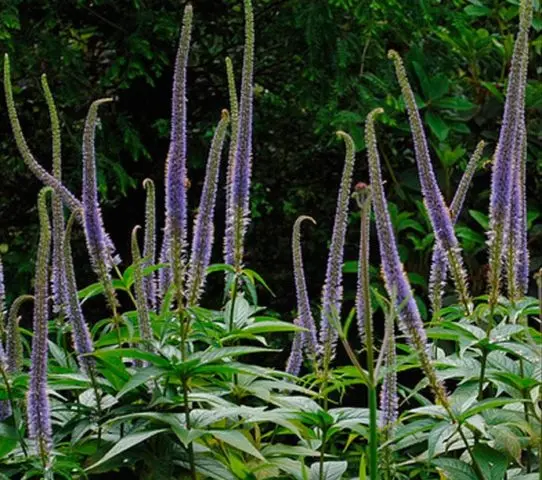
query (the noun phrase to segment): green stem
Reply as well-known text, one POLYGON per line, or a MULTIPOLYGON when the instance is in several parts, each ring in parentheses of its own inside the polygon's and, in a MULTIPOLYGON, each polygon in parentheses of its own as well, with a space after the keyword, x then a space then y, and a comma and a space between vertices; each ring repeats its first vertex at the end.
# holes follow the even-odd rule
MULTIPOLYGON (((9 403, 12 412, 15 412, 15 407, 16 407, 14 398, 10 383, 6 372, 4 368, 0 367, 0 374, 5 384, 9 403)), ((17 424, 15 427, 21 448, 25 457, 28 456, 26 444, 17 424)))

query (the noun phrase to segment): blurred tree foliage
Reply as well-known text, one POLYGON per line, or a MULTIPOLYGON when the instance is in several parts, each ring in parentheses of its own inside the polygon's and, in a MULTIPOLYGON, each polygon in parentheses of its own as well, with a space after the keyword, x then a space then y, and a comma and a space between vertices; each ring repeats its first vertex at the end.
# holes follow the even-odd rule
MULTIPOLYGON (((402 255, 419 294, 424 295, 428 258, 433 240, 420 197, 404 105, 386 53, 392 47, 404 56, 425 122, 442 189, 449 201, 469 155, 480 138, 489 142, 485 157, 489 161, 499 129, 505 84, 517 22, 517 1, 511 0, 310 0, 254 0, 257 30, 253 212, 247 262, 266 277, 278 295, 272 306, 283 311, 293 307, 290 244, 291 227, 298 214, 311 214, 319 223, 304 234, 308 276, 315 296, 324 276, 325 258, 343 160, 342 146, 335 140, 334 130, 342 129, 353 135, 358 151, 357 180, 367 180, 362 124, 368 111, 379 105, 386 109, 380 138, 394 221, 400 239, 402 255)), ((46 72, 60 111, 64 136, 64 175, 73 191, 80 191, 80 142, 84 116, 91 101, 102 96, 114 96, 118 101, 103 109, 98 143, 100 180, 106 223, 123 255, 128 256, 128 232, 143 216, 142 180, 148 176, 161 185, 168 138, 172 67, 183 7, 179 1, 151 0, 0 0, 0 50, 11 53, 18 107, 30 146, 43 164, 50 167, 49 123, 39 84, 39 74, 46 72)), ((243 23, 240 0, 197 0, 189 76, 189 169, 192 182, 190 206, 196 206, 212 130, 227 99, 224 57, 230 55, 239 74, 242 59, 243 23)), ((0 159, 3 174, 0 180, 0 245, 6 254, 7 282, 13 295, 28 286, 36 240, 35 195, 39 186, 17 155, 2 101, 0 120, 0 159)), ((542 14, 537 0, 532 36, 527 109, 529 136, 528 188, 532 222, 539 215, 542 190, 542 84, 539 79, 542 50, 542 14)), ((457 232, 464 242, 474 287, 484 276, 485 238, 478 224, 485 224, 488 200, 489 171, 483 168, 477 175, 457 232)), ((532 269, 542 265, 542 228, 531 229, 532 269)), ((354 213, 347 251, 346 271, 354 271, 357 242, 357 225, 354 213)), ((222 235, 223 207, 217 217, 217 235, 222 235)))

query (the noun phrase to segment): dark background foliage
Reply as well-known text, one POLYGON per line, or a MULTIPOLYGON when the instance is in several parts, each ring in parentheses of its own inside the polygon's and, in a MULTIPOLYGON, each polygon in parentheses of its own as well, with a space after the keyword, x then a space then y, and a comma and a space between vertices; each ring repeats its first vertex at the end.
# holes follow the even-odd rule
MULTIPOLYGON (((335 138, 334 131, 342 129, 354 136, 358 152, 355 180, 368 180, 363 141, 363 120, 370 109, 383 105, 386 111, 379 129, 380 146, 386 170, 387 190, 404 261, 420 296, 424 296, 432 236, 421 202, 406 114, 386 51, 393 47, 405 57, 410 79, 417 92, 442 190, 450 201, 470 153, 481 138, 489 142, 485 155, 489 161, 499 130, 505 84, 517 21, 517 1, 467 0, 404 2, 400 0, 255 0, 256 30, 254 169, 252 196, 252 223, 248 237, 247 265, 263 274, 277 295, 262 302, 284 313, 295 307, 291 269, 290 236, 294 219, 301 214, 313 215, 319 225, 304 229, 304 253, 312 298, 317 298, 323 281, 326 255, 343 161, 343 147, 335 138)), ((106 225, 125 260, 129 261, 129 230, 143 219, 143 178, 152 177, 161 193, 168 138, 172 68, 184 5, 177 1, 127 0, 67 0, 1 0, 0 5, 0 51, 10 53, 18 108, 29 144, 40 161, 49 168, 51 152, 48 115, 39 85, 40 73, 47 74, 62 120, 64 176, 72 191, 80 192, 80 143, 85 112, 92 100, 111 95, 118 101, 102 108, 97 145, 101 191, 106 225)), ((197 0, 189 72, 189 144, 190 208, 196 209, 210 137, 222 109, 228 106, 224 58, 230 55, 239 76, 242 61, 243 19, 240 0, 197 0)), ((37 241, 35 200, 40 185, 24 165, 15 148, 2 101, 0 120, 0 246, 5 254, 7 284, 11 296, 29 290, 37 241)), ((537 10, 533 24, 527 110, 529 137, 528 192, 532 221, 539 213, 542 190, 542 82, 538 81, 542 46, 542 14, 537 10)), ((486 167, 476 175, 458 231, 464 245, 475 294, 483 291, 485 252, 484 221, 488 203, 489 171, 486 167)), ((534 226, 530 233, 533 271, 542 265, 542 228, 534 226)), ((353 213, 346 254, 346 271, 355 271, 357 224, 353 213)), ((220 190, 215 260, 220 262, 224 193, 220 190)), ((94 281, 84 261, 77 266, 89 273, 83 285, 94 281)), ((347 292, 353 292, 354 275, 347 275, 347 292)), ((79 257, 84 259, 84 244, 79 242, 79 257)))

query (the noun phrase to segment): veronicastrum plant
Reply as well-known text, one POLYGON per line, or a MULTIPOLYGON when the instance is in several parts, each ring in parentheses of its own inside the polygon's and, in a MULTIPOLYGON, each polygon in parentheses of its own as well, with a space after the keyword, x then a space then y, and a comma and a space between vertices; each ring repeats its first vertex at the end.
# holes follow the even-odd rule
POLYGON ((222 111, 211 142, 203 186, 191 234, 189 230, 186 79, 194 11, 186 6, 175 64, 172 95, 171 138, 166 161, 164 218, 158 216, 154 182, 146 178, 145 225, 132 228, 131 240, 132 263, 124 269, 102 219, 97 189, 95 144, 98 113, 111 99, 98 99, 91 104, 84 127, 82 154, 82 193, 80 199, 62 183, 60 121, 45 76, 41 79, 52 127, 52 174, 43 167, 27 144, 16 112, 8 56, 4 63, 4 84, 8 114, 20 155, 31 171, 45 184, 38 198, 40 234, 33 294, 15 298, 5 316, 4 272, 0 261, 0 475, 4 478, 96 478, 108 471, 135 478, 292 479, 422 479, 533 480, 541 477, 541 326, 542 275, 537 278, 539 300, 526 296, 529 288, 525 187, 527 155, 524 101, 528 62, 528 36, 533 6, 530 0, 522 0, 502 126, 493 162, 490 209, 488 296, 472 298, 455 226, 485 147, 481 141, 473 154, 450 205, 446 205, 435 176, 424 130, 403 62, 397 52, 390 52, 408 113, 423 199, 435 238, 430 275, 431 323, 425 325, 400 257, 388 207, 378 152, 376 122, 382 108, 368 114, 365 131, 370 184, 358 183, 351 195, 356 147, 350 134, 338 132, 346 151, 320 306, 313 312, 304 271, 301 232, 316 220, 303 215, 294 223, 292 239, 293 273, 298 303, 296 319, 290 323, 268 315, 258 303, 258 288, 268 288, 262 278, 244 265, 245 237, 250 217, 255 29, 251 0, 244 0, 245 43, 239 95, 232 60, 225 59, 231 108, 222 111), (354 309, 342 321, 344 249, 352 195, 360 212, 358 278, 354 309), (229 137, 226 173, 226 220, 222 263, 211 265, 217 196, 225 138, 229 137), (97 281, 79 291, 71 248, 72 230, 81 228, 86 240, 88 257, 97 281), (274 355, 268 346, 269 334, 293 332, 291 351, 285 370, 260 367, 254 355, 274 355), (222 309, 205 308, 206 276, 221 271, 226 282, 222 309), (370 251, 377 243, 386 296, 369 284, 370 251), (107 317, 91 325, 85 319, 85 301, 102 295, 107 317), (340 406, 347 387, 354 385, 365 394, 351 407, 340 406), (22 305, 33 301, 32 330, 20 324, 22 305), (442 306, 448 275, 453 282, 458 303, 442 306), (355 322, 362 348, 359 353, 351 345, 350 325, 355 322), (376 241, 371 244, 371 213, 375 218, 376 241), (352 365, 337 365, 343 349, 352 365), (379 340, 373 330, 384 332, 379 340))

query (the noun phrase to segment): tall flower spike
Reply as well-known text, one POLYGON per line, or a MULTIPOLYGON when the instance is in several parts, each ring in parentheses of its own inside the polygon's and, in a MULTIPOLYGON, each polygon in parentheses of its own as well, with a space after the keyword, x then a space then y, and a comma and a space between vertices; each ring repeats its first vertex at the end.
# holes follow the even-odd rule
POLYGON ((378 236, 382 267, 386 288, 390 297, 395 299, 398 310, 399 326, 418 355, 422 368, 437 399, 445 406, 449 406, 448 398, 443 386, 437 378, 436 373, 429 358, 426 332, 407 277, 400 259, 384 192, 375 132, 375 117, 384 111, 378 107, 367 115, 365 134, 368 155, 372 200, 378 236))
POLYGON ((310 216, 299 216, 293 226, 292 245, 294 277, 297 300, 297 308, 298 320, 301 326, 305 328, 308 332, 301 332, 300 335, 307 338, 303 343, 308 354, 314 361, 317 353, 318 339, 316 325, 310 307, 304 270, 301 241, 301 225, 303 221, 308 220, 314 224, 317 222, 310 216))
POLYGON ((369 270, 370 227, 370 217, 371 207, 370 188, 365 184, 360 182, 356 186, 356 199, 361 210, 360 221, 360 238, 357 287, 356 294, 356 313, 359 337, 363 340, 366 335, 366 323, 371 321, 370 283, 369 270))
POLYGON ((220 162, 224 140, 229 122, 229 115, 227 110, 223 110, 211 144, 204 183, 201 194, 199 208, 195 220, 187 281, 186 297, 188 306, 195 306, 200 298, 205 284, 206 270, 210 262, 214 237, 214 214, 220 167, 220 162))
MULTIPOLYGON (((67 302, 65 273, 63 249, 64 223, 64 212, 62 199, 57 193, 53 193, 52 202, 52 230, 53 240, 52 263, 52 274, 51 283, 53 298, 53 308, 55 313, 62 312, 67 302)), ((42 87, 49 111, 52 133, 53 176, 61 183, 62 179, 61 156, 61 140, 59 120, 55 103, 47 81, 46 75, 44 73, 41 78, 42 87)))
POLYGON ((420 182, 425 204, 437 241, 445 252, 449 262, 451 272, 458 295, 467 312, 472 311, 472 304, 468 290, 467 276, 462 259, 460 245, 456 237, 451 216, 439 188, 431 163, 427 142, 422 123, 413 92, 409 84, 407 75, 401 58, 396 51, 390 50, 387 56, 394 61, 396 72, 408 112, 409 120, 413 138, 420 182))
POLYGON ((386 333, 387 343, 382 347, 385 348, 384 357, 385 362, 384 365, 385 370, 380 399, 380 407, 381 413, 380 422, 380 426, 385 437, 384 442, 390 439, 393 434, 393 429, 398 417, 398 403, 397 380, 396 357, 396 351, 394 327, 394 319, 392 315, 387 320, 386 324, 387 334, 386 333))
MULTIPOLYGON (((76 210, 78 211, 82 210, 82 203, 63 185, 52 175, 47 172, 37 161, 30 150, 25 140, 17 114, 14 101, 13 94, 10 71, 9 55, 5 54, 4 61, 4 81, 5 95, 9 119, 15 140, 19 151, 24 161, 32 173, 41 181, 46 185, 52 187, 61 197, 63 201, 72 211, 76 210)), ((83 219, 79 216, 79 220, 83 219)))
POLYGON ((147 302, 147 298, 145 292, 143 278, 142 261, 137 238, 137 232, 141 227, 139 226, 135 226, 132 232, 131 244, 134 270, 134 284, 138 322, 141 339, 148 345, 152 340, 152 330, 147 302))
MULTIPOLYGON (((154 182, 148 178, 143 181, 143 186, 147 191, 145 211, 145 226, 144 249, 143 254, 144 258, 143 267, 148 267, 155 264, 156 260, 156 210, 155 187, 154 182)), ((155 275, 154 272, 144 277, 144 287, 148 305, 152 310, 156 309, 156 290, 155 275)))
POLYGON ((0 257, 0 343, 1 345, 4 337, 5 325, 5 288, 3 268, 3 264, 1 254, 0 257))
POLYGON ((507 226, 510 218, 510 210, 512 190, 516 142, 524 108, 523 92, 525 87, 528 56, 528 38, 532 17, 532 0, 522 0, 520 6, 520 19, 519 30, 516 40, 513 53, 503 117, 494 159, 491 182, 489 232, 489 273, 488 278, 489 290, 489 304, 494 307, 500 293, 502 258, 507 226))
POLYGON ((23 364, 23 348, 21 336, 19 329, 19 310, 23 303, 34 299, 33 295, 21 295, 15 299, 10 308, 8 318, 6 332, 6 345, 7 365, 8 373, 13 374, 21 371, 23 364))
POLYGON ((28 425, 30 437, 35 440, 38 452, 44 464, 47 463, 51 448, 51 442, 52 438, 50 408, 47 390, 48 323, 49 319, 48 306, 48 269, 51 245, 51 230, 47 208, 47 194, 52 190, 48 186, 40 191, 38 201, 38 206, 40 229, 40 235, 36 265, 32 348, 31 353, 31 363, 28 396, 28 425))
POLYGON ((96 172, 95 151, 95 131, 98 118, 98 108, 101 104, 113 101, 109 97, 92 102, 88 112, 85 124, 83 138, 83 169, 82 192, 84 228, 88 251, 93 269, 104 286, 106 297, 110 307, 115 308, 117 304, 116 295, 111 282, 110 271, 114 264, 114 247, 109 237, 105 232, 98 198, 96 172))
POLYGON ((355 146, 351 137, 344 132, 340 131, 336 134, 344 140, 346 147, 345 162, 337 202, 334 224, 327 265, 325 281, 322 293, 322 308, 320 334, 320 347, 323 353, 324 365, 334 358, 338 334, 332 324, 340 318, 342 298, 342 268, 344 252, 344 247, 348 218, 348 205, 350 198, 350 191, 355 160, 355 146))
POLYGON ((229 193, 230 199, 229 203, 230 209, 226 215, 225 263, 241 268, 244 254, 244 239, 249 221, 250 209, 249 201, 252 165, 252 132, 253 98, 254 40, 254 18, 251 0, 244 0, 245 18, 245 40, 242 78, 240 94, 239 116, 237 138, 235 142, 235 156, 233 168, 233 175, 229 193))
POLYGON ((185 273, 184 256, 187 238, 187 203, 186 180, 187 176, 186 161, 186 117, 187 113, 186 96, 186 86, 187 68, 193 13, 192 7, 189 3, 184 9, 183 24, 175 64, 172 94, 171 136, 166 163, 166 223, 164 244, 167 251, 166 257, 170 263, 173 280, 179 297, 182 291, 185 273))
MULTIPOLYGON (((162 301, 163 301, 169 288, 171 284, 171 269, 169 265, 169 255, 168 238, 167 234, 166 229, 164 229, 160 251, 159 262, 161 264, 167 264, 168 266, 161 267, 158 273, 158 288, 157 297, 162 301)), ((164 307, 160 304, 160 308, 164 307)))
MULTIPOLYGON (((442 295, 446 281, 448 265, 447 261, 446 254, 437 242, 433 248, 429 281, 429 295, 431 303, 432 312, 435 313, 441 309, 442 295)), ((477 168, 484 149, 485 143, 480 141, 469 161, 462 177, 450 206, 451 221, 455 224, 461 212, 465 198, 477 168)))
MULTIPOLYGON (((234 219, 232 203, 232 187, 235 168, 235 161, 237 146, 239 123, 239 111, 238 100, 235 82, 235 78, 231 59, 228 56, 225 61, 226 67, 231 117, 231 133, 228 160, 226 187, 226 212, 225 219, 226 223, 225 232, 233 232, 233 223, 234 219)), ((234 252, 233 239, 233 235, 227 233, 224 237, 224 253, 226 259, 228 252, 234 252)))
POLYGON ((64 234, 63 245, 64 249, 63 253, 66 275, 67 293, 68 299, 66 313, 72 327, 72 335, 74 347, 81 370, 86 374, 91 376, 95 365, 94 357, 89 356, 94 350, 91 337, 88 326, 85 320, 79 301, 71 247, 71 233, 73 226, 74 216, 72 215, 69 220, 64 234))
MULTIPOLYGON (((285 369, 286 373, 297 376, 301 369, 303 357, 303 348, 306 347, 306 338, 303 334, 304 332, 297 331, 294 335, 290 354, 285 369)), ((302 327, 304 326, 299 318, 294 319, 294 325, 302 327)))
MULTIPOLYGON (((4 378, 8 371, 7 364, 7 360, 2 341, 0 341, 0 371, 1 375, 0 378, 4 378)), ((9 400, 0 400, 0 421, 4 420, 10 416, 12 412, 9 400)))

